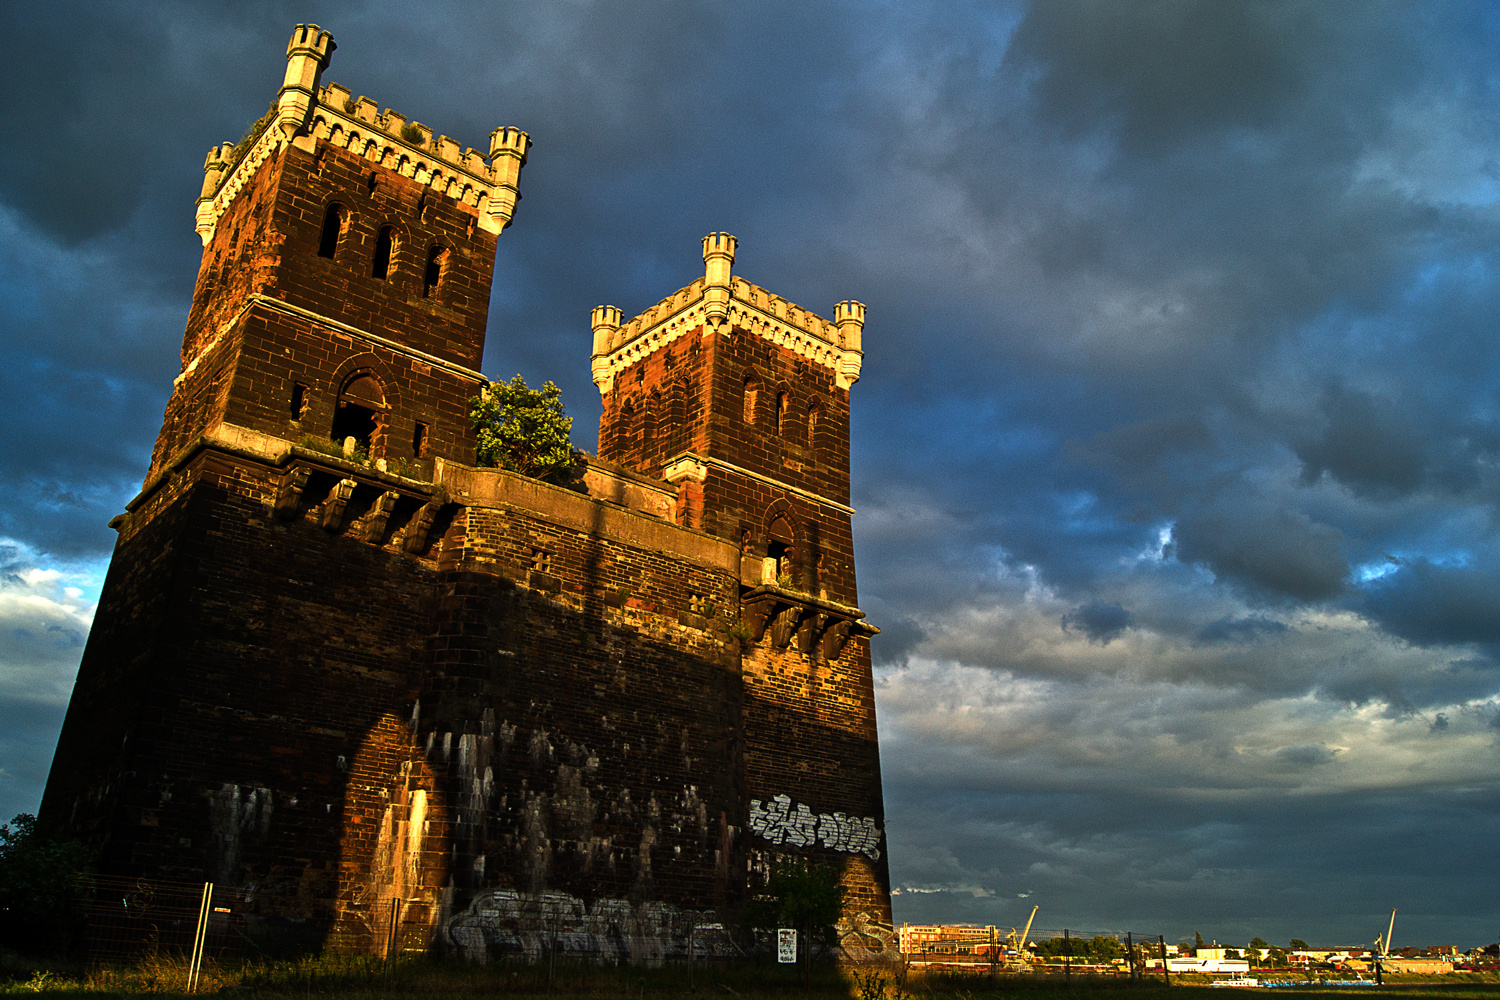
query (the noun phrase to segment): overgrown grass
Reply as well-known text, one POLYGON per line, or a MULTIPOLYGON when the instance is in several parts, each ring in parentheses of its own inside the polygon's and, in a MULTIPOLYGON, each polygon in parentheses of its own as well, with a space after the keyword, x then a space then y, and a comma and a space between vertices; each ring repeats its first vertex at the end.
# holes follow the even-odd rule
MULTIPOLYGON (((922 1000, 939 997, 961 1000, 1003 1000, 1042 993, 1050 1000, 1080 1000, 1127 991, 1134 1000, 1226 1000, 1225 991, 1176 977, 1169 988, 1158 978, 1135 982, 1125 977, 906 972, 899 966, 814 966, 806 984, 801 967, 741 964, 726 968, 703 962, 690 974, 684 966, 654 969, 558 961, 555 965, 497 961, 485 965, 414 957, 396 961, 388 977, 383 959, 354 954, 329 954, 297 960, 221 967, 209 960, 202 970, 198 992, 277 997, 295 995, 358 998, 399 994, 438 998, 564 996, 618 1000, 663 1000, 678 997, 715 997, 725 1000, 780 1000, 800 996, 864 1000, 922 1000)), ((30 996, 87 993, 108 997, 152 993, 185 995, 188 963, 180 958, 154 958, 124 966, 90 967, 68 962, 35 962, 0 950, 0 994, 30 996)), ((1449 998, 1453 1000, 1500 1000, 1500 976, 1487 973, 1424 977, 1391 977, 1377 992, 1383 998, 1449 998)), ((1313 985, 1260 992, 1260 997, 1326 997, 1340 993, 1357 998, 1367 995, 1368 989, 1313 985)))

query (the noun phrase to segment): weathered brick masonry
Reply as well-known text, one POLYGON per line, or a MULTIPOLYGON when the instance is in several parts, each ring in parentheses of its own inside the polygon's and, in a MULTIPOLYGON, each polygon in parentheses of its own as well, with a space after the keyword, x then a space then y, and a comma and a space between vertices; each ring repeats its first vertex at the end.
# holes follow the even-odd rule
MULTIPOLYGON (((840 866, 850 892, 842 936, 847 949, 889 948, 889 898, 868 637, 857 599, 848 500, 848 388, 858 376, 863 306, 840 302, 832 324, 731 275, 733 237, 705 239, 705 277, 627 324, 612 306, 594 310, 594 374, 605 400, 599 452, 578 492, 474 465, 467 401, 478 392, 496 237, 511 220, 530 137, 498 128, 488 158, 318 78, 335 46, 317 26, 297 27, 277 104, 243 143, 211 152, 197 218, 205 248, 175 387, 143 490, 114 523, 120 534, 42 805, 42 822, 92 841, 110 871, 253 886, 259 915, 316 941, 370 948, 393 899, 402 904, 407 943, 470 954, 535 953, 554 932, 580 953, 648 962, 682 950, 690 921, 733 927, 774 857, 795 852, 840 866)), ((699 947, 729 952, 744 945, 729 932, 698 934, 699 947)))

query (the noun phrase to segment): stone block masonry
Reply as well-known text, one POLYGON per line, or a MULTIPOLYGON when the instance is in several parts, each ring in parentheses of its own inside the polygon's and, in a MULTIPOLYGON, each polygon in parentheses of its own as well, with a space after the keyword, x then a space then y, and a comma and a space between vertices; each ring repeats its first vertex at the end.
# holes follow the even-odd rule
POLYGON ((698 946, 726 956, 750 947, 738 917, 777 859, 795 854, 838 866, 850 891, 841 942, 858 954, 892 947, 868 625, 858 607, 848 501, 848 390, 858 376, 863 306, 840 302, 831 323, 730 275, 736 241, 720 233, 704 240, 705 278, 628 323, 611 306, 594 310, 594 374, 607 402, 599 452, 578 490, 475 467, 468 403, 486 382, 480 372, 496 241, 513 216, 531 138, 515 128, 496 129, 487 158, 321 78, 335 45, 329 32, 306 24, 295 29, 278 102, 243 143, 210 152, 196 221, 205 248, 173 392, 142 491, 112 523, 120 534, 43 800, 41 822, 97 845, 106 871, 252 887, 256 919, 313 947, 378 948, 391 901, 401 901, 407 943, 470 956, 535 955, 557 934, 579 956, 650 963, 683 953, 691 925, 717 923, 698 946))

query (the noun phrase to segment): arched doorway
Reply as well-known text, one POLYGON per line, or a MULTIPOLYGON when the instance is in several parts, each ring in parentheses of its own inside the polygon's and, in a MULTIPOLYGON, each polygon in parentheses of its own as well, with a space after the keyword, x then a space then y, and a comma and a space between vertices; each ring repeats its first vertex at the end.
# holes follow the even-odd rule
POLYGON ((349 437, 354 439, 356 449, 363 450, 372 458, 379 457, 383 447, 386 406, 382 387, 372 374, 366 371, 356 373, 346 382, 339 395, 330 437, 342 446, 349 437))

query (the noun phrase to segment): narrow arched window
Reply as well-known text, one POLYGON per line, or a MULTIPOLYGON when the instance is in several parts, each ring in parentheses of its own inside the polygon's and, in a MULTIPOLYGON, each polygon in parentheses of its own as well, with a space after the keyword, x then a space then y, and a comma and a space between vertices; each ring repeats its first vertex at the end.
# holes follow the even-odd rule
POLYGON ((439 246, 434 246, 429 249, 424 277, 423 297, 431 297, 435 294, 441 283, 445 274, 449 252, 446 248, 439 246))
POLYGON ((778 435, 784 435, 788 429, 787 421, 790 399, 789 394, 785 392, 780 392, 777 397, 776 426, 778 435))
POLYGON ((653 392, 644 405, 642 413, 642 425, 641 436, 643 441, 651 441, 657 436, 658 424, 661 414, 661 396, 657 393, 653 392))
POLYGON ((347 209, 336 203, 332 203, 327 208, 321 234, 318 255, 325 258, 334 259, 347 222, 347 209))
POLYGON ((629 449, 633 442, 634 427, 636 416, 634 405, 628 400, 620 410, 615 429, 615 447, 616 457, 620 456, 629 449))
POLYGON ((752 378, 746 380, 743 392, 743 419, 745 423, 753 425, 756 421, 756 414, 758 398, 759 383, 752 378))
POLYGON ((767 555, 763 565, 762 582, 787 586, 794 583, 795 577, 793 570, 794 566, 795 537, 790 526, 784 518, 777 516, 768 528, 767 555))
POLYGON ((814 404, 809 409, 807 427, 807 446, 811 449, 816 450, 818 443, 817 435, 821 414, 821 408, 814 404))
POLYGON ((384 280, 388 277, 396 242, 395 229, 389 225, 380 229, 376 240, 372 268, 372 276, 377 279, 384 280))

